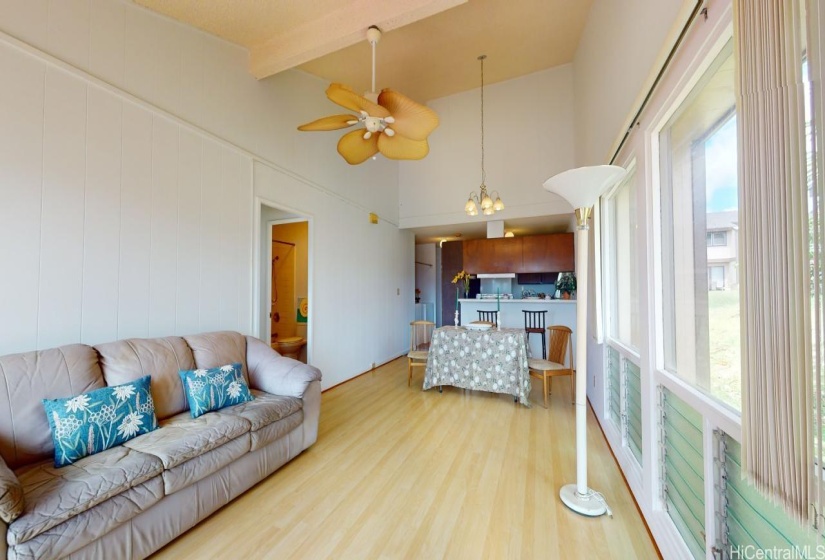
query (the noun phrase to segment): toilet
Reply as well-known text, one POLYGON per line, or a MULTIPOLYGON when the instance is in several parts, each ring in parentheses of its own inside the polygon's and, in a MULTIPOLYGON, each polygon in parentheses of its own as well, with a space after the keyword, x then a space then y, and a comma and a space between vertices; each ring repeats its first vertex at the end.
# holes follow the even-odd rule
POLYGON ((299 360, 301 351, 306 342, 305 338, 298 336, 287 337, 271 343, 273 349, 283 356, 299 360))

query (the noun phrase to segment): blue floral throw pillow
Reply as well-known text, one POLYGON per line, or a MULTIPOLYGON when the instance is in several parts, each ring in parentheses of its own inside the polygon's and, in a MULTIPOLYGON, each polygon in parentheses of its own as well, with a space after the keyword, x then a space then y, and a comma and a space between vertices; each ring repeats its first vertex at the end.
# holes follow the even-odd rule
POLYGON ((253 399, 241 370, 241 364, 237 363, 210 369, 184 370, 179 372, 190 409, 191 417, 196 418, 207 412, 248 401, 253 399))
POLYGON ((43 403, 51 430, 55 451, 54 463, 57 468, 68 465, 86 456, 106 450, 144 433, 154 430, 158 427, 150 386, 150 376, 145 376, 133 382, 99 389, 70 398, 56 399, 44 399, 43 403))

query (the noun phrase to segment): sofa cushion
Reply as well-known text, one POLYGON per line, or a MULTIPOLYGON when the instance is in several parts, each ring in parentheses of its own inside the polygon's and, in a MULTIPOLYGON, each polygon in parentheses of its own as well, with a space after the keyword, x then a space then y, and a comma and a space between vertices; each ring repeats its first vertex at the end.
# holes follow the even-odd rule
POLYGON ((91 455, 120 444, 138 435, 157 429, 149 375, 132 382, 98 389, 69 398, 42 400, 48 420, 55 448, 54 463, 56 467, 68 465, 87 455, 91 455))
POLYGON ((107 385, 116 385, 135 380, 146 375, 151 375, 156 414, 159 419, 167 418, 186 410, 187 404, 178 374, 180 370, 195 369, 194 356, 183 338, 171 336, 157 339, 129 339, 94 346, 100 356, 101 366, 107 385))
POLYGON ((222 412, 226 414, 233 414, 243 417, 251 423, 250 442, 252 452, 278 439, 300 425, 303 420, 302 401, 296 398, 271 395, 260 391, 252 390, 255 400, 223 409, 222 412))
POLYGON ((45 398, 54 398, 83 393, 105 386, 97 355, 92 347, 75 344, 57 348, 0 357, 0 449, 0 454, 11 469, 52 457, 54 450, 47 420, 41 401, 45 398))
POLYGON ((250 423, 241 417, 217 412, 209 413, 194 419, 186 412, 160 422, 162 428, 128 441, 123 445, 138 451, 152 455, 160 459, 165 469, 170 469, 203 453, 216 448, 249 431, 250 423))
POLYGON ((245 433, 240 436, 216 448, 198 455, 189 460, 169 469, 164 470, 163 475, 164 491, 168 495, 178 491, 214 473, 238 459, 250 451, 251 447, 249 433, 245 433))
MULTIPOLYGON (((89 509, 57 525, 22 543, 10 547, 8 559, 26 559, 61 558, 68 557, 77 551, 84 550, 85 546, 104 535, 108 538, 107 554, 97 558, 116 558, 125 556, 124 543, 110 539, 111 533, 164 498, 163 482, 161 476, 154 476, 143 483, 128 489, 89 509)), ((89 558, 87 554, 80 553, 79 558, 89 558)))
POLYGON ((191 417, 196 418, 205 413, 252 400, 248 385, 241 372, 241 367, 239 363, 235 363, 217 368, 180 371, 180 375, 190 409, 191 417))
POLYGON ((237 415, 244 418, 251 423, 251 431, 255 431, 269 424, 285 418, 302 409, 302 400, 294 398, 272 395, 254 389, 250 392, 255 396, 254 400, 226 408, 221 413, 237 415))
POLYGON ((118 446, 95 455, 86 457, 73 464, 58 469, 54 467, 51 461, 45 461, 20 469, 15 473, 23 486, 25 497, 24 513, 10 524, 8 530, 8 543, 14 545, 27 541, 49 529, 113 497, 162 473, 162 463, 155 457, 122 446, 118 446))
MULTIPOLYGON (((202 369, 208 369, 218 367, 227 364, 240 363, 244 378, 249 381, 247 369, 246 354, 246 338, 238 332, 221 331, 183 337, 193 352, 195 363, 195 368, 202 369)), ((194 368, 180 368, 181 370, 194 368)))

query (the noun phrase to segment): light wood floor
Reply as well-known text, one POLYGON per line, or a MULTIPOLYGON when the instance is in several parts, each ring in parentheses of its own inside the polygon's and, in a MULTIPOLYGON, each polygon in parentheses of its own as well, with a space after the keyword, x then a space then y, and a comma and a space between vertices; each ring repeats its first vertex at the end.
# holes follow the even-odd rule
POLYGON ((448 559, 657 558, 657 553, 591 410, 588 417, 589 485, 605 495, 615 517, 586 518, 569 511, 557 498, 560 485, 575 482, 574 417, 568 378, 555 380, 549 410, 542 408, 540 383, 533 382, 532 409, 514 405, 512 397, 454 389, 420 391, 423 373, 417 368, 413 388, 408 388, 405 357, 323 393, 318 442, 267 479, 159 552, 155 559, 249 558, 344 559, 448 559))

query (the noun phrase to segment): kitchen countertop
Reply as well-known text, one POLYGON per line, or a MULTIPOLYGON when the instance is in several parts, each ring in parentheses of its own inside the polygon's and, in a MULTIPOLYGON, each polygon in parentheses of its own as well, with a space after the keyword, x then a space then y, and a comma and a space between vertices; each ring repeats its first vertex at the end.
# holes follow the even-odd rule
POLYGON ((547 298, 543 299, 538 298, 512 299, 507 299, 503 298, 499 300, 494 298, 487 299, 465 298, 460 298, 458 302, 486 303, 495 303, 499 301, 503 304, 512 303, 562 303, 567 304, 572 303, 576 303, 576 299, 571 299, 567 300, 563 299, 551 299, 547 298))

